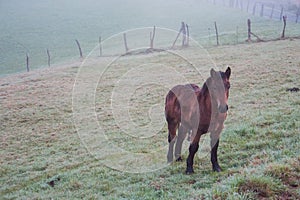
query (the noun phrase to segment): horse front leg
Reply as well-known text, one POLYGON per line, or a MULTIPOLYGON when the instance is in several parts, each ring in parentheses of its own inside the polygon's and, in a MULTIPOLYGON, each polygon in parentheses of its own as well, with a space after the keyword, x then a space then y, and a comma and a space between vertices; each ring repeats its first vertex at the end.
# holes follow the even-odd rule
POLYGON ((219 144, 219 139, 221 130, 216 131, 218 132, 211 133, 210 138, 211 136, 211 156, 212 170, 218 172, 222 171, 221 170, 221 166, 220 168, 218 161, 218 157, 217 153, 219 144))
POLYGON ((218 161, 217 152, 219 144, 219 139, 215 141, 211 141, 211 146, 213 146, 211 152, 211 159, 212 167, 213 171, 219 172, 221 171, 221 167, 219 166, 218 161))
MULTIPOLYGON (((194 157, 199 148, 199 142, 201 135, 202 134, 198 131, 192 142, 189 147, 189 154, 187 160, 187 165, 186 174, 190 174, 194 173, 193 167, 194 161, 194 157)), ((195 130, 191 130, 194 132, 195 134, 195 130)))
POLYGON ((168 121, 168 128, 169 132, 168 136, 169 148, 167 156, 167 162, 169 163, 173 162, 173 152, 174 146, 176 139, 176 130, 178 125, 175 123, 169 123, 168 121))

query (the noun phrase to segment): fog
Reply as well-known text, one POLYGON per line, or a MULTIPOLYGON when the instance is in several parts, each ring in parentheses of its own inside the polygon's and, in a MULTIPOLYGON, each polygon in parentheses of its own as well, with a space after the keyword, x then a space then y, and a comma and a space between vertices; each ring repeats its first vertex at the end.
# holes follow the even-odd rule
MULTIPOLYGON (((98 0, 28 0, 24 1, 16 0, 0 0, 0 74, 12 73, 24 70, 24 57, 27 52, 30 56, 31 66, 35 68, 45 65, 45 49, 50 49, 55 64, 64 61, 77 58, 77 50, 74 46, 74 40, 78 38, 86 52, 94 48, 100 36, 107 38, 112 35, 129 29, 154 26, 167 28, 178 30, 181 21, 187 22, 191 27, 191 34, 194 38, 208 36, 207 30, 213 27, 213 22, 217 21, 224 24, 227 16, 232 15, 231 17, 236 23, 226 23, 222 28, 223 32, 235 30, 238 23, 244 22, 248 14, 232 13, 224 7, 224 13, 220 6, 216 7, 212 4, 215 2, 220 5, 229 2, 229 0, 153 0, 149 1, 143 0, 108 0, 110 1, 98 0)), ((295 0, 285 1, 261 0, 258 2, 272 2, 290 4, 300 2, 295 0)), ((246 6, 247 0, 241 2, 246 6)), ((254 4, 255 0, 251 0, 250 3, 254 4)))

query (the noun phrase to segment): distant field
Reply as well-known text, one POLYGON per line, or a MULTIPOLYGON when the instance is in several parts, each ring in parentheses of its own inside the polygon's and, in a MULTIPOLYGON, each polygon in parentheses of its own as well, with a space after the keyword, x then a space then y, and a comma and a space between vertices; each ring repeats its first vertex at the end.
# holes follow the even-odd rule
MULTIPOLYGON (((192 47, 171 53, 165 52, 143 55, 120 57, 107 66, 107 58, 89 59, 81 68, 79 63, 13 75, 0 78, 0 133, 1 137, 0 164, 0 199, 195 199, 300 199, 300 153, 299 149, 300 113, 300 92, 286 92, 286 88, 299 87, 300 40, 288 40, 274 42, 243 44, 208 48, 208 55, 192 47), (186 81, 201 85, 208 76, 211 67, 224 69, 229 64, 232 69, 228 119, 220 141, 219 154, 220 165, 224 170, 220 173, 212 173, 206 139, 206 135, 201 143, 201 149, 197 154, 195 161, 195 175, 185 175, 185 162, 165 166, 167 138, 167 129, 163 114, 164 97, 169 85, 182 83, 186 81), (123 107, 114 101, 118 94, 131 97, 123 107), (129 115, 129 121, 122 121, 123 117, 129 115), (98 123, 102 127, 101 131, 94 125, 98 123), (146 126, 154 122, 153 128, 146 126), (137 157, 125 157, 129 154, 137 157), (117 112, 124 109, 128 112, 117 112), (115 105, 118 110, 112 110, 115 105)), ((186 150, 182 156, 187 157, 186 150)))
MULTIPOLYGON (((156 0, 145 3, 137 0, 126 2, 118 0, 106 1, 107 2, 92 0, 85 1, 75 0, 66 0, 62 2, 58 0, 50 1, 44 1, 30 0, 22 2, 15 0, 0 2, 0 76, 2 75, 25 71, 26 67, 26 53, 28 53, 30 58, 30 67, 34 69, 47 66, 47 59, 46 48, 50 50, 52 60, 52 64, 58 64, 72 62, 78 60, 78 50, 74 39, 79 39, 85 57, 98 43, 98 38, 101 34, 103 40, 113 35, 129 29, 154 26, 173 29, 177 31, 181 21, 185 21, 190 26, 191 36, 202 45, 207 46, 211 46, 215 45, 215 38, 214 21, 217 22, 220 35, 220 44, 232 44, 244 42, 247 37, 247 19, 251 18, 253 22, 253 32, 264 39, 271 39, 279 37, 282 30, 282 23, 278 21, 273 21, 268 19, 252 16, 238 10, 216 6, 203 0, 198 1, 190 0, 186 1, 174 0, 160 1, 156 0)), ((288 22, 286 36, 300 36, 300 25, 290 22, 288 22)), ((123 46, 115 46, 115 50, 123 50, 123 46)), ((133 41, 129 39, 128 44, 132 46, 133 41)), ((144 36, 148 42, 149 33, 144 36)), ((104 54, 108 53, 104 47, 104 54)))

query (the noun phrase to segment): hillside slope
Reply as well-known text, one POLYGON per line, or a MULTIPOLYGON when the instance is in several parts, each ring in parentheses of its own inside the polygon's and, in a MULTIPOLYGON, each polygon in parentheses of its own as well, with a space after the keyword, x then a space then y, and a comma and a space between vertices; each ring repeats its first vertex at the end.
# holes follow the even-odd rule
MULTIPOLYGON (((106 167, 102 160, 96 159, 82 141, 74 122, 73 88, 80 68, 80 63, 48 69, 44 69, 0 78, 0 134, 1 138, 0 163, 1 198, 8 199, 22 198, 39 199, 51 198, 130 199, 199 199, 203 198, 240 199, 253 198, 300 199, 300 154, 299 150, 300 112, 300 93, 286 91, 287 88, 299 87, 300 70, 300 40, 284 40, 273 42, 225 46, 207 49, 212 60, 223 69, 229 64, 232 70, 228 120, 220 141, 219 154, 220 164, 224 171, 218 174, 212 172, 209 156, 198 156, 195 161, 195 174, 190 176, 184 175, 185 163, 176 163, 148 173, 128 173, 106 167)), ((100 124, 104 124, 106 133, 113 138, 119 135, 120 139, 116 143, 129 151, 141 151, 142 147, 137 143, 133 143, 130 136, 122 134, 122 130, 117 126, 112 126, 115 117, 108 114, 108 106, 116 78, 132 68, 138 61, 142 63, 147 56, 158 63, 167 63, 182 72, 192 82, 201 85, 204 81, 198 79, 198 75, 188 70, 187 66, 179 64, 178 59, 161 53, 156 54, 124 57, 121 71, 113 71, 98 86, 95 97, 95 111, 100 124)), ((141 126, 147 122, 147 117, 140 113, 141 109, 150 109, 154 98, 159 106, 163 106, 165 90, 152 84, 148 96, 137 103, 142 107, 131 107, 132 119, 141 126)), ((144 141, 147 148, 167 146, 167 134, 166 123, 162 120, 163 124, 160 133, 144 141)), ((192 60, 202 62, 208 65, 207 56, 199 55, 191 48, 180 50, 190 55, 192 60)), ((202 68, 198 66, 206 78, 211 67, 202 68)), ((166 151, 157 152, 157 157, 166 159, 166 151)), ((89 77, 96 77, 91 67, 89 77)), ((170 82, 175 81, 174 76, 169 76, 170 82)), ((145 166, 149 164, 147 160, 142 160, 145 166)), ((118 161, 122 158, 114 155, 118 161)), ((134 97, 130 102, 135 102, 134 97)))

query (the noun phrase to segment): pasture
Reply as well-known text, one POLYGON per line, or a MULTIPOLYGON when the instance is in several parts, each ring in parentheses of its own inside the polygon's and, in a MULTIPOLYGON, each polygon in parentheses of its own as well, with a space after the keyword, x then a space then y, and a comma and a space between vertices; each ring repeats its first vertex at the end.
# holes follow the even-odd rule
MULTIPOLYGON (((0 79, 1 149, 0 164, 1 199, 183 199, 300 199, 300 153, 299 149, 300 113, 300 93, 287 91, 286 88, 299 87, 300 49, 300 40, 287 39, 273 42, 245 44, 207 48, 209 56, 197 53, 193 47, 177 51, 178 54, 190 55, 188 63, 178 57, 164 52, 145 55, 125 56, 112 63, 100 77, 94 70, 103 71, 105 66, 100 59, 85 63, 85 67, 80 67, 81 63, 75 63, 49 69, 42 69, 22 74, 11 75, 0 79), (203 137, 194 164, 195 175, 185 175, 186 161, 166 165, 167 128, 164 118, 164 101, 169 85, 185 81, 202 85, 215 63, 223 71, 228 64, 232 68, 228 115, 220 141, 219 152, 219 163, 223 170, 220 174, 212 171, 206 140, 207 136, 203 137), (78 95, 73 97, 83 69, 84 71, 81 81, 97 80, 93 96, 78 95), (98 131, 88 118, 76 118, 76 107, 85 105, 104 133, 97 138, 98 131), (114 101, 118 94, 130 94, 125 110, 121 112, 124 108, 114 101), (169 66, 185 78, 180 80, 176 74, 164 69, 169 66), (93 97, 94 107, 89 107, 88 100, 93 97), (97 130, 84 136, 84 130, 97 130), (189 63, 203 63, 194 68, 189 63), (144 86, 130 89, 135 84, 144 86), (144 63, 153 63, 145 68, 144 63), (83 123, 87 129, 80 129, 83 123), (111 105, 115 105, 118 109, 114 110, 111 105)), ((182 157, 187 158, 187 150, 182 157)))

